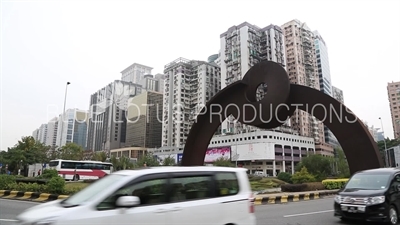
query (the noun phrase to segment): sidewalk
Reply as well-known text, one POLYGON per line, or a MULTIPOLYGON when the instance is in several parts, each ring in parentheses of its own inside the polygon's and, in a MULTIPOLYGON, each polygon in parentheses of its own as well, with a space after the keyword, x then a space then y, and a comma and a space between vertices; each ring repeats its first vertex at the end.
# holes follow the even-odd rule
POLYGON ((286 192, 276 193, 264 194, 256 195, 255 198, 255 205, 275 204, 284 203, 303 201, 314 200, 322 198, 326 196, 336 195, 335 194, 339 191, 337 190, 317 190, 319 191, 299 192, 286 192))

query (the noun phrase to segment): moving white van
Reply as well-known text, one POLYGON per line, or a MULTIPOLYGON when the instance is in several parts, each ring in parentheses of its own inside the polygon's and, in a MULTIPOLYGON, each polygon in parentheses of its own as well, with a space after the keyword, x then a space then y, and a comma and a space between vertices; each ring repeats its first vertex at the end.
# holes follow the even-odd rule
POLYGON ((48 225, 86 225, 91 224, 102 225, 119 224, 141 225, 152 224, 163 225, 178 224, 187 225, 194 224, 225 225, 229 224, 242 225, 256 225, 256 219, 254 213, 254 200, 247 174, 247 169, 241 168, 215 167, 182 167, 163 167, 145 168, 137 170, 127 170, 115 172, 102 178, 75 194, 66 199, 41 204, 28 209, 17 216, 18 224, 23 225, 27 224, 48 225))

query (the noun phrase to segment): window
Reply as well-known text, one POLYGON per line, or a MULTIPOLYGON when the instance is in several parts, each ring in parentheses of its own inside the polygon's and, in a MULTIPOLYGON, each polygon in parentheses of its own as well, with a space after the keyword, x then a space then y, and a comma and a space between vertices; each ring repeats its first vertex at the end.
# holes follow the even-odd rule
POLYGON ((184 177, 176 177, 171 180, 171 190, 172 192, 170 198, 170 202, 176 202, 192 200, 204 199, 212 197, 211 185, 212 181, 211 176, 186 176, 184 177))
POLYGON ((226 196, 236 195, 239 191, 239 187, 238 180, 235 173, 227 172, 220 172, 215 175, 217 192, 217 196, 221 197, 226 196))
POLYGON ((166 203, 166 183, 167 185, 166 179, 151 179, 123 187, 107 198, 97 206, 97 210, 110 210, 116 208, 115 204, 117 199, 122 196, 135 196, 139 197, 140 201, 140 206, 145 206, 166 203))
POLYGON ((59 161, 51 161, 49 164, 50 167, 55 167, 59 165, 59 161))

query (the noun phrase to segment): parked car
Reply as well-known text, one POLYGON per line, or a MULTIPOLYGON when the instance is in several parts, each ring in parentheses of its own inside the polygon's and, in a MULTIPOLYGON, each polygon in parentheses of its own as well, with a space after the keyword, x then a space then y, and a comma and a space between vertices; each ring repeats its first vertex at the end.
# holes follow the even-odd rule
POLYGON ((172 224, 214 224, 219 225, 232 224, 255 225, 256 221, 254 213, 254 200, 247 174, 247 168, 209 167, 204 167, 165 167, 145 168, 137 170, 127 170, 115 172, 97 181, 75 194, 64 200, 58 200, 38 205, 28 209, 17 216, 18 224, 84 225, 91 224, 101 225, 118 224, 142 225, 149 224, 167 225, 172 224))
POLYGON ((397 224, 399 219, 400 199, 400 169, 396 168, 380 168, 378 169, 365 170, 354 174, 348 181, 343 189, 335 196, 334 203, 334 216, 340 217, 343 220, 361 220, 375 222, 384 222, 390 224, 397 224))

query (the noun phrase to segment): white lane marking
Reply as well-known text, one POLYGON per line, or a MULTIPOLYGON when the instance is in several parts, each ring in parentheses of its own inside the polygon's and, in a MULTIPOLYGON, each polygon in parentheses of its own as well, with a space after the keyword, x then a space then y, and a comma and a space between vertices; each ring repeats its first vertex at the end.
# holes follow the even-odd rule
POLYGON ((303 216, 308 215, 318 214, 332 212, 335 210, 327 210, 323 211, 319 211, 306 213, 296 214, 282 216, 286 218, 289 217, 303 216))
POLYGON ((15 222, 18 220, 10 219, 0 219, 0 221, 11 222, 15 222))

